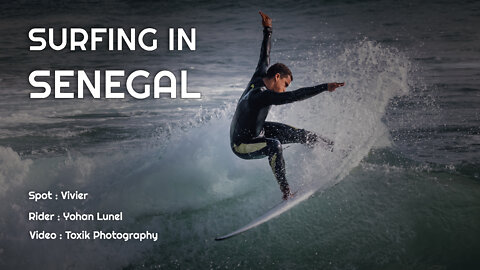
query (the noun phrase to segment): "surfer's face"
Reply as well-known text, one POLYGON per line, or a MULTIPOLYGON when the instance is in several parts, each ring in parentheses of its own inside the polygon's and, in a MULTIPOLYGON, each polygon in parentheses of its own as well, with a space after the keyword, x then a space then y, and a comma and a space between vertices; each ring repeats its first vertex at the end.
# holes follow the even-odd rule
POLYGON ((291 77, 287 75, 287 76, 282 77, 279 73, 277 73, 274 78, 274 80, 272 88, 273 91, 279 93, 285 92, 286 88, 290 85, 291 81, 291 77))

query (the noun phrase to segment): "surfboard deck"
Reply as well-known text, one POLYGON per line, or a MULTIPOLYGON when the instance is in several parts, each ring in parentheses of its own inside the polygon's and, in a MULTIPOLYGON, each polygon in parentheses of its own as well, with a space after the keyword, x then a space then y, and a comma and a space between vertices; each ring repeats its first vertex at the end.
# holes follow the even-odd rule
POLYGON ((301 202, 309 198, 316 191, 307 191, 309 192, 300 193, 298 192, 295 197, 285 201, 283 201, 272 208, 266 212, 266 213, 254 220, 242 227, 228 234, 221 236, 215 238, 216 241, 219 241, 227 239, 240 234, 244 232, 254 228, 278 216, 287 211, 301 202))

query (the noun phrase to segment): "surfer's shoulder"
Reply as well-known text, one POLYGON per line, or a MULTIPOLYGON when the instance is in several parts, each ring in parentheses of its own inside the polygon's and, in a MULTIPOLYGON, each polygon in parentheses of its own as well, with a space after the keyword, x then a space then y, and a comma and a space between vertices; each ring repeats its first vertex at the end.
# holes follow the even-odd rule
POLYGON ((250 98, 254 98, 260 96, 262 96, 265 92, 269 90, 263 85, 256 87, 252 88, 249 94, 250 98))

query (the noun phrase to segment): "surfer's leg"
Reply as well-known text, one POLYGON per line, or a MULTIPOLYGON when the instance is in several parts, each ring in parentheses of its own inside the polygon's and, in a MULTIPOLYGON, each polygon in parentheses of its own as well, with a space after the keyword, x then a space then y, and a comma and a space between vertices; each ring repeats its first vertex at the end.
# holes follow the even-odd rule
POLYGON ((308 144, 306 145, 312 146, 318 142, 319 136, 313 132, 302 129, 296 128, 282 123, 272 122, 265 122, 264 127, 266 137, 278 139, 282 144, 295 143, 308 144))
POLYGON ((276 139, 266 138, 256 138, 252 140, 247 143, 242 143, 238 145, 233 144, 232 149, 236 155, 242 158, 247 159, 255 159, 262 158, 268 156, 269 163, 271 167, 277 181, 283 194, 288 197, 290 195, 290 191, 288 183, 286 179, 285 172, 285 162, 284 162, 282 146, 280 141, 276 139))
POLYGON ((282 146, 279 140, 273 139, 268 139, 270 146, 269 148, 270 152, 268 156, 269 163, 282 192, 284 195, 284 197, 288 197, 290 194, 290 190, 289 185, 286 179, 286 175, 285 164, 283 156, 283 151, 282 146))
POLYGON ((261 137, 255 138, 247 142, 238 144, 233 144, 232 149, 235 154, 241 158, 246 159, 259 159, 268 156, 271 151, 270 148, 272 147, 267 140, 267 138, 261 137))

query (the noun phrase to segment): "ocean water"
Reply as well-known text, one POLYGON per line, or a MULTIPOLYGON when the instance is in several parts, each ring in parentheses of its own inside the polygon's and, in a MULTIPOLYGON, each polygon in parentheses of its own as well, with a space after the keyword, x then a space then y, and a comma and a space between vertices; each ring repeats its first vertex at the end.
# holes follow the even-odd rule
POLYGON ((137 1, 41 1, 1 4, 0 9, 0 202, 0 269, 392 269, 478 269, 480 265, 480 30, 480 4, 475 1, 313 1, 225 2, 184 0, 173 2, 137 1), (323 93, 305 101, 272 108, 268 119, 312 130, 335 141, 334 152, 294 144, 285 149, 287 177, 293 189, 316 190, 315 195, 281 216, 239 236, 222 242, 214 242, 215 237, 232 231, 259 216, 280 201, 281 195, 266 160, 240 160, 229 149, 229 125, 236 103, 257 64, 262 35, 258 9, 273 17, 272 63, 281 61, 291 67, 295 78, 288 90, 333 81, 346 81, 346 86, 332 93, 323 93), (30 99, 31 87, 28 82, 30 72, 37 69, 112 70, 170 70, 179 77, 181 68, 188 70, 188 91, 202 93, 202 99, 82 99, 30 99), (153 52, 135 51, 112 52, 102 48, 96 51, 78 52, 29 51, 28 31, 34 27, 93 27, 154 28, 158 29, 159 49, 153 52), (98 229, 128 232, 158 232, 158 242, 116 241, 31 240, 27 232, 34 230, 60 232, 98 229), (123 212, 123 222, 81 221, 40 222, 26 219, 29 211, 48 212, 123 212), (197 51, 167 51, 168 27, 195 27, 197 31, 197 51), (26 198, 30 190, 56 192, 67 190, 89 192, 89 200, 72 202, 31 201, 26 198))

